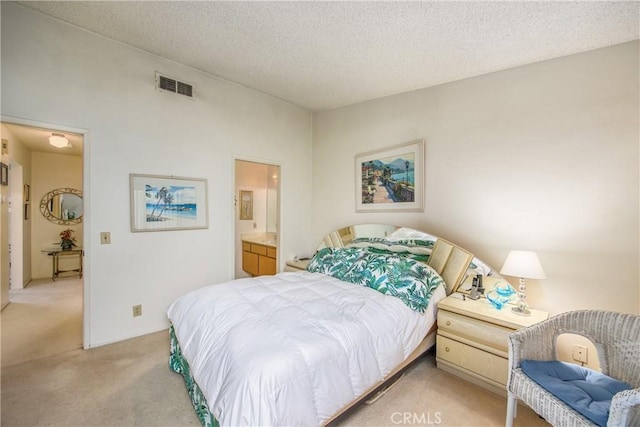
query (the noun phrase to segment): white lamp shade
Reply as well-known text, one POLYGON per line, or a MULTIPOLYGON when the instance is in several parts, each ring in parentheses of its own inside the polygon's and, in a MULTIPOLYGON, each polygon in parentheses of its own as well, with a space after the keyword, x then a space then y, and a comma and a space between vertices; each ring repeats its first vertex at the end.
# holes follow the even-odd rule
POLYGON ((532 251, 528 251, 514 250, 515 251, 510 251, 500 272, 501 274, 515 277, 531 279, 545 279, 546 277, 540 262, 536 253, 532 251))

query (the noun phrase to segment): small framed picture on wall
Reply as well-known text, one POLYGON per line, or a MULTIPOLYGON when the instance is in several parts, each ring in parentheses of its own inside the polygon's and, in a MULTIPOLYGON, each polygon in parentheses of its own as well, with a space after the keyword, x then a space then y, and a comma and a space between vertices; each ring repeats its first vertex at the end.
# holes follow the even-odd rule
POLYGON ((0 185, 7 186, 8 184, 8 174, 9 172, 8 165, 4 164, 5 163, 0 163, 0 185))
POLYGON ((249 191, 241 190, 240 193, 240 220, 253 220, 253 192, 249 191))

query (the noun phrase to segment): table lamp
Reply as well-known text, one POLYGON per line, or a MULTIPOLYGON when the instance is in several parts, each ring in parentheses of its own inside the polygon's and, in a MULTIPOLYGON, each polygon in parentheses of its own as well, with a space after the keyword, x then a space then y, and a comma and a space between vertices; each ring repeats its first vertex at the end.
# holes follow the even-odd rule
POLYGON ((536 253, 532 251, 513 250, 515 251, 510 251, 500 272, 500 274, 519 278, 519 282, 518 299, 516 307, 511 308, 513 312, 519 315, 527 316, 531 314, 526 301, 526 292, 525 279, 545 279, 546 277, 540 262, 536 253))

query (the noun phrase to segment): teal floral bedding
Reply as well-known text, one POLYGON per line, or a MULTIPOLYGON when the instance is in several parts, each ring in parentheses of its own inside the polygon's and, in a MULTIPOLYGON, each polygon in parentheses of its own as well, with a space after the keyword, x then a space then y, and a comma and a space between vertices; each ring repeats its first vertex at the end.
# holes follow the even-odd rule
POLYGON ((355 262, 362 256, 363 250, 358 248, 344 248, 340 250, 333 248, 324 248, 317 253, 311 260, 308 266, 307 270, 311 272, 316 272, 335 277, 344 281, 351 281, 346 279, 349 275, 355 262))
POLYGON ((435 240, 414 239, 396 239, 374 238, 356 238, 351 241, 350 244, 375 243, 383 244, 388 246, 401 245, 409 247, 420 247, 433 248, 435 240))
POLYGON ((396 254, 422 262, 426 263, 433 248, 435 240, 415 239, 397 239, 375 238, 358 238, 351 241, 347 247, 350 248, 362 248, 374 253, 385 254, 396 254))
POLYGON ((183 355, 175 333, 173 325, 170 325, 170 349, 169 366, 171 370, 182 375, 191 401, 197 415, 203 427, 219 427, 219 423, 213 416, 209 410, 205 397, 192 375, 190 367, 183 355))
POLYGON ((407 256, 397 254, 381 253, 361 248, 323 248, 314 255, 307 268, 311 272, 316 272, 331 276, 344 281, 371 288, 385 294, 399 298, 407 306, 417 312, 424 313, 429 303, 430 298, 437 286, 444 286, 444 280, 428 266, 407 256))

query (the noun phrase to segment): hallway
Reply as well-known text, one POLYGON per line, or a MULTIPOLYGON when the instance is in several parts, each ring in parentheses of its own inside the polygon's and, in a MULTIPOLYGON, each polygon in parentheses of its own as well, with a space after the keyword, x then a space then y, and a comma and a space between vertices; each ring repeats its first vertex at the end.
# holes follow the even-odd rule
POLYGON ((1 312, 1 364, 2 368, 80 348, 82 347, 82 279, 71 277, 64 277, 54 281, 47 279, 34 280, 24 289, 10 290, 10 304, 1 312))

